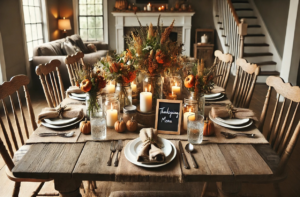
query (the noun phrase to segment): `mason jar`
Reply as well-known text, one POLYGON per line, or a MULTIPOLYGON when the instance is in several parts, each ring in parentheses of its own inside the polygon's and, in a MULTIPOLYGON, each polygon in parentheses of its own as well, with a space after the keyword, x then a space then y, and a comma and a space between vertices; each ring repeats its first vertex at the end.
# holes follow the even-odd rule
POLYGON ((105 99, 104 106, 104 114, 106 118, 106 123, 107 127, 112 128, 113 128, 116 121, 119 120, 120 110, 120 103, 118 99, 118 94, 114 93, 110 94, 107 94, 105 99))
POLYGON ((147 74, 143 82, 143 91, 141 92, 151 92, 152 94, 152 107, 155 107, 157 99, 162 99, 163 97, 163 80, 161 76, 162 75, 154 75, 152 76, 148 75, 147 74))
POLYGON ((132 105, 132 91, 130 83, 117 83, 116 90, 115 88, 115 93, 118 95, 118 99, 120 103, 120 111, 122 112, 124 107, 132 105))

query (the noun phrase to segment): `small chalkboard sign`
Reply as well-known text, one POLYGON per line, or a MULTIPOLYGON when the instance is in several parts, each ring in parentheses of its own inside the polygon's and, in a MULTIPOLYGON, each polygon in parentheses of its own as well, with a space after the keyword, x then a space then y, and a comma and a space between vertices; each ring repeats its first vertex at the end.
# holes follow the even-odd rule
POLYGON ((180 135, 182 114, 182 101, 178 100, 157 99, 156 113, 155 122, 155 129, 157 129, 158 133, 169 134, 176 134, 180 135))

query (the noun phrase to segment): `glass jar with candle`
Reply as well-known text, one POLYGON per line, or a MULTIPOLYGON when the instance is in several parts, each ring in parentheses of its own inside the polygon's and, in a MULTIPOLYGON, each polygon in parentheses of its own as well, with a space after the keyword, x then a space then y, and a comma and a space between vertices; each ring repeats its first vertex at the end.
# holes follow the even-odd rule
POLYGON ((115 82, 113 81, 109 81, 106 86, 106 93, 115 93, 115 82))
POLYGON ((170 93, 171 91, 172 93, 177 95, 177 99, 181 99, 182 82, 182 80, 180 76, 178 75, 174 75, 170 77, 169 77, 171 89, 170 93))
POLYGON ((143 83, 143 92, 148 92, 152 93, 152 107, 155 107, 157 99, 162 99, 163 97, 163 80, 161 76, 160 75, 156 75, 150 76, 151 75, 146 75, 146 76, 143 83))
POLYGON ((184 130, 187 130, 187 118, 188 116, 196 113, 197 111, 198 113, 198 104, 197 100, 196 100, 192 98, 187 98, 189 99, 184 99, 183 112, 183 126, 184 130))
POLYGON ((107 94, 105 99, 104 106, 104 114, 106 118, 106 123, 107 127, 111 128, 114 127, 115 122, 119 119, 120 109, 120 103, 118 99, 118 94, 114 93, 110 94, 107 94))
POLYGON ((204 120, 204 116, 203 116, 198 112, 193 115, 189 115, 187 118, 187 134, 189 143, 194 144, 201 144, 203 140, 203 134, 204 120))
POLYGON ((132 105, 132 90, 130 84, 131 83, 117 83, 116 89, 115 92, 118 96, 118 99, 120 103, 120 111, 123 111, 123 107, 132 105))
POLYGON ((197 102, 198 109, 199 113, 201 113, 204 117, 205 115, 205 98, 203 94, 198 95, 198 96, 193 92, 191 90, 189 97, 190 100, 193 100, 197 102))

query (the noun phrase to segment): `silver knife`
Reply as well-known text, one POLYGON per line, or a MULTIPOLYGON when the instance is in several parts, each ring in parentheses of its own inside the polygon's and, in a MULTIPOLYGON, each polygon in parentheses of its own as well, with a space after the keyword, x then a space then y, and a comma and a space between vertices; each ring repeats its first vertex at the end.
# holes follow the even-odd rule
POLYGON ((181 153, 183 164, 186 169, 189 169, 190 167, 185 154, 184 151, 183 147, 182 146, 181 141, 179 141, 179 148, 181 153))

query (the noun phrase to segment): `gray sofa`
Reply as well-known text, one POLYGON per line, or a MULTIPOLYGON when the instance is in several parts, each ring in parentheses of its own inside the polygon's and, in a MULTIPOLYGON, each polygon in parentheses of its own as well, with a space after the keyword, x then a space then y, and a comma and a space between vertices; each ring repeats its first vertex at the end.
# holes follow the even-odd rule
MULTIPOLYGON (((35 72, 35 68, 37 65, 47 63, 53 59, 57 59, 61 61, 60 71, 65 88, 69 87, 71 85, 70 82, 66 66, 64 62, 67 55, 69 54, 73 54, 72 48, 70 52, 63 47, 65 43, 68 43, 75 48, 75 52, 81 50, 84 54, 83 60, 85 64, 93 64, 97 62, 100 58, 106 56, 108 49, 108 44, 105 44, 98 41, 92 42, 83 42, 79 35, 73 35, 62 39, 57 40, 42 44, 35 48, 33 52, 33 57, 31 65, 31 73, 33 85, 34 84, 40 83, 38 77, 35 72), (87 47, 88 44, 94 44, 98 50, 95 52, 91 52, 87 47)), ((43 87, 39 86, 35 88, 41 89, 43 87)))

